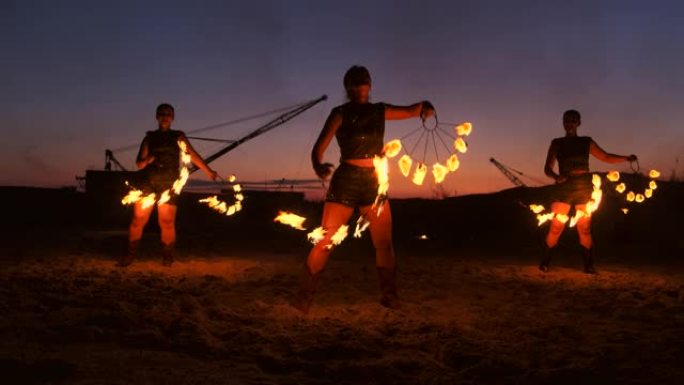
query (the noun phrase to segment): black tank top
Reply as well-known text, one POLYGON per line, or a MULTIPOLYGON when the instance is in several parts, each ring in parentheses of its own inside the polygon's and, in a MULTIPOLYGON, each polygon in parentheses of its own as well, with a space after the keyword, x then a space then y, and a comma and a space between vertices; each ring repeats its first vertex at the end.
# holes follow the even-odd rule
POLYGON ((591 137, 583 137, 575 136, 573 137, 563 137, 554 139, 551 145, 556 147, 556 154, 559 165, 559 174, 562 176, 570 176, 573 172, 582 171, 589 172, 589 158, 590 146, 592 139, 591 137))
POLYGON ((341 156, 341 160, 372 158, 376 155, 381 155, 384 143, 385 115, 385 105, 382 103, 369 103, 359 104, 350 102, 335 108, 332 112, 339 113, 342 118, 342 123, 335 133, 340 148, 341 156))
POLYGON ((174 180, 179 176, 180 159, 180 149, 177 142, 183 134, 183 131, 171 130, 157 130, 153 131, 148 131, 146 137, 149 155, 154 156, 155 160, 145 168, 148 171, 151 178, 159 177, 174 180))

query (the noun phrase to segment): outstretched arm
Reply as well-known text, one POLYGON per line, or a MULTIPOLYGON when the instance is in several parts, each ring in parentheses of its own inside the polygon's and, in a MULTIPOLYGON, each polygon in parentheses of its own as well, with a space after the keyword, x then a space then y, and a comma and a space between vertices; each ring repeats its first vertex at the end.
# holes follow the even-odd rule
POLYGON ((630 161, 631 162, 636 161, 637 159, 636 155, 631 155, 627 156, 619 155, 608 153, 601 148, 593 139, 590 144, 590 154, 602 161, 608 163, 618 163, 630 161))
POLYGON ((146 136, 143 140, 139 149, 138 154, 136 158, 136 165, 138 169, 142 169, 151 163, 154 162, 155 158, 149 154, 148 140, 146 136))
POLYGON ((210 179, 214 180, 218 177, 218 173, 209 167, 200 155, 196 151, 190 143, 185 135, 181 135, 180 140, 185 143, 187 151, 191 158, 192 163, 204 172, 205 172, 210 179))
POLYGON ((435 110, 431 103, 427 101, 421 101, 423 102, 416 103, 409 106, 403 106, 385 105, 385 120, 399 120, 417 117, 421 117, 424 119, 435 114, 435 110))
POLYGON ((555 180, 556 184, 562 182, 560 175, 554 171, 554 167, 557 160, 557 149, 554 141, 550 144, 547 154, 544 170, 545 175, 555 180))
POLYGON ((312 149, 311 158, 313 169, 320 179, 324 179, 328 177, 332 171, 333 165, 329 163, 323 163, 323 156, 332 139, 342 122, 342 118, 340 114, 333 110, 328 117, 320 134, 312 149))

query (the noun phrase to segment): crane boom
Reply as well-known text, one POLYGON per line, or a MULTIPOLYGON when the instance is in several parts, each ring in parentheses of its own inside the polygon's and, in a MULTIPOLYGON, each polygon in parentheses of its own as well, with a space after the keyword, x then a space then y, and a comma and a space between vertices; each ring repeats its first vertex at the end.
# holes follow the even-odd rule
MULTIPOLYGON (((321 97, 303 104, 288 111, 282 114, 241 138, 236 140, 214 153, 206 157, 204 161, 208 164, 229 152, 245 142, 269 131, 283 124, 323 101, 327 100, 327 95, 322 95, 321 97)), ((191 173, 197 171, 197 167, 193 166, 190 171, 191 173)))
POLYGON ((499 169, 499 171, 503 173, 511 182, 517 186, 527 187, 527 185, 520 179, 510 170, 505 166, 492 157, 491 159, 490 157, 490 162, 499 169))

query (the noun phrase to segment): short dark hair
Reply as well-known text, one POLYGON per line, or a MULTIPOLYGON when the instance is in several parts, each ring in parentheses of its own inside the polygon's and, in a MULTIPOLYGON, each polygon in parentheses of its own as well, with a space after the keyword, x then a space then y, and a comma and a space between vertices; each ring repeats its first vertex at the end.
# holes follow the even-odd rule
POLYGON ((354 65, 348 69, 344 76, 344 80, 343 82, 345 89, 361 85, 371 85, 371 77, 369 72, 367 68, 363 66, 354 65))
POLYGON ((162 103, 158 105, 156 109, 156 114, 158 115, 162 109, 170 109, 175 115, 175 110, 174 108, 171 104, 167 103, 162 103))
POLYGON ((577 120, 581 120, 581 115, 578 110, 573 109, 569 109, 571 110, 566 110, 563 115, 564 120, 567 116, 567 118, 572 117, 576 118, 577 120))

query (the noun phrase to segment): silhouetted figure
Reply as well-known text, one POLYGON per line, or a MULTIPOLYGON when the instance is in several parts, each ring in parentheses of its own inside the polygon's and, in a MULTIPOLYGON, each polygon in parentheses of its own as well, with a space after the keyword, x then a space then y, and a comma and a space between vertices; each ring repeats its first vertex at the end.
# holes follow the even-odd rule
POLYGON ((425 118, 434 114, 434 109, 429 102, 422 102, 407 106, 394 106, 383 103, 371 103, 369 99, 371 84, 370 74, 365 67, 353 66, 346 72, 343 82, 349 101, 332 110, 314 147, 311 155, 313 168, 318 177, 325 180, 332 173, 333 164, 323 162, 323 155, 333 137, 337 139, 341 153, 340 165, 334 172, 327 193, 323 211, 322 226, 326 232, 325 238, 314 246, 308 256, 302 285, 292 305, 304 313, 308 312, 322 272, 329 258, 331 238, 341 226, 347 223, 357 207, 361 215, 369 214, 370 224, 369 228, 376 255, 376 261, 382 294, 380 303, 385 307, 400 308, 396 287, 396 266, 391 234, 391 212, 388 200, 383 203, 381 214, 369 213, 377 195, 378 183, 373 164, 373 157, 382 155, 384 140, 385 120, 404 119, 421 116, 425 118))
MULTIPOLYGON (((623 156, 607 153, 590 137, 582 137, 577 135, 577 130, 581 123, 581 114, 575 110, 568 110, 563 115, 563 125, 566 132, 566 136, 553 139, 549 148, 544 169, 546 175, 554 179, 557 185, 555 200, 552 204, 551 208, 554 213, 567 215, 574 204, 575 211, 584 210, 590 199, 593 190, 592 177, 589 171, 589 154, 606 163, 632 162, 637 160, 636 155, 623 156), (558 162, 558 174, 554 170, 554 164, 558 162)), ((591 226, 591 216, 584 216, 577 221, 577 229, 580 243, 583 249, 584 271, 589 274, 596 273, 593 264, 591 226)), ((540 264, 539 269, 544 272, 548 271, 552 254, 566 225, 554 217, 551 223, 546 239, 544 255, 540 264)))
MULTIPOLYGON (((142 142, 137 156, 136 163, 141 175, 140 187, 145 195, 155 192, 157 199, 166 190, 170 190, 180 174, 180 148, 177 141, 184 142, 193 164, 204 171, 211 179, 216 179, 218 174, 210 168, 193 148, 182 131, 172 130, 171 126, 175 115, 174 108, 168 104, 162 104, 157 107, 156 114, 158 129, 154 131, 148 131, 142 142)), ((159 204, 157 209, 163 249, 163 264, 169 266, 174 262, 173 252, 176 238, 175 227, 175 220, 178 196, 172 193, 169 201, 163 204, 159 204)), ((136 257, 144 227, 148 221, 154 206, 143 208, 141 200, 134 205, 134 213, 129 227, 128 248, 127 253, 120 258, 118 266, 124 267, 130 265, 136 257)))

